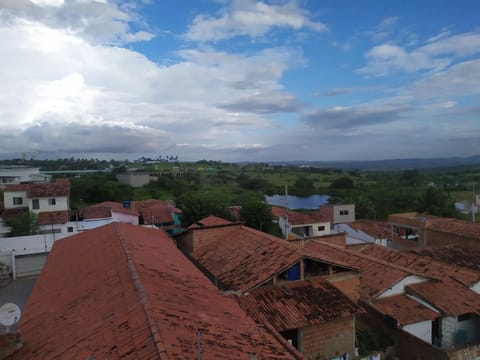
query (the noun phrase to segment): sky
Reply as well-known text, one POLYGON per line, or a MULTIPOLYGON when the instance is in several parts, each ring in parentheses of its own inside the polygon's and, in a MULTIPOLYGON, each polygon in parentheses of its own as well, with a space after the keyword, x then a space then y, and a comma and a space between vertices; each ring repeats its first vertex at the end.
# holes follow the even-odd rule
POLYGON ((176 155, 184 161, 205 159, 227 161, 328 161, 471 156, 480 154, 480 2, 476 0, 361 0, 237 0, 144 0, 140 1, 78 0, 0 0, 0 157, 18 157, 22 153, 39 158, 75 157, 130 158, 176 155))

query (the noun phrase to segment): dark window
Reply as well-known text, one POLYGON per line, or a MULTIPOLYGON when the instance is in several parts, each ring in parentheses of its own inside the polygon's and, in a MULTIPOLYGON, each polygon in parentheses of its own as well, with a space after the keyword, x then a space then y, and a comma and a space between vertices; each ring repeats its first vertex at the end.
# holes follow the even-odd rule
POLYGON ((51 198, 49 199, 48 200, 48 204, 51 205, 56 205, 56 200, 55 198, 51 198))
POLYGON ((72 232, 73 232, 73 227, 68 227, 67 230, 69 233, 72 232))
POLYGON ((349 213, 349 211, 347 210, 340 210, 340 215, 348 215, 349 213))
POLYGON ((325 226, 318 226, 318 231, 324 231, 325 230, 325 226))
POLYGON ((13 204, 16 205, 22 205, 23 203, 23 198, 21 197, 14 197, 13 200, 13 204))
POLYGON ((32 209, 40 209, 40 206, 39 199, 32 199, 32 209))

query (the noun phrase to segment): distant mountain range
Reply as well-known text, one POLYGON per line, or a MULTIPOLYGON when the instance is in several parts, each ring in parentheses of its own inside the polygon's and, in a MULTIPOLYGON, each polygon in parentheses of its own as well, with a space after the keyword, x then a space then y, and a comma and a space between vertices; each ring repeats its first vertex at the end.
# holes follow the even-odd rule
POLYGON ((307 166, 321 168, 353 169, 370 170, 394 170, 417 169, 427 169, 453 167, 464 166, 480 165, 480 155, 468 157, 463 158, 459 157, 449 158, 431 158, 423 159, 419 158, 405 159, 394 159, 367 161, 299 161, 277 162, 268 162, 272 165, 286 165, 307 166))

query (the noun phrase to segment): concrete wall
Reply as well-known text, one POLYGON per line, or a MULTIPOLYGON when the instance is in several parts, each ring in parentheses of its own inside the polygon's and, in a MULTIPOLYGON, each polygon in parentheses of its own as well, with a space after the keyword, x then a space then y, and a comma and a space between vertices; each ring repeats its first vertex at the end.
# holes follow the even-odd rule
POLYGON ((150 175, 147 173, 123 173, 121 174, 117 174, 117 179, 119 183, 130 185, 134 187, 141 187, 149 183, 150 181, 150 175))
POLYGON ((445 349, 451 348, 454 344, 454 340, 456 332, 457 322, 456 318, 447 316, 442 318, 441 328, 442 330, 442 342, 441 347, 445 349))
POLYGON ((193 230, 191 230, 176 237, 177 241, 180 248, 188 253, 190 253, 217 240, 217 239, 225 236, 231 232, 233 227, 239 227, 240 225, 231 225, 227 226, 223 226, 193 230))
POLYGON ((139 224, 138 219, 139 221, 138 216, 134 215, 126 214, 118 212, 116 212, 112 210, 112 218, 117 221, 120 222, 129 224, 138 225, 139 224))
POLYGON ((409 359, 422 360, 447 360, 448 358, 446 353, 440 349, 412 335, 405 331, 397 330, 394 335, 396 354, 400 359, 411 360, 409 359))
POLYGON ((68 196, 55 196, 57 197, 35 198, 28 199, 28 206, 31 211, 37 214, 41 212, 56 211, 63 211, 69 209, 68 196), (39 199, 39 209, 33 209, 33 199, 39 199), (55 199, 55 205, 49 205, 49 199, 55 199))
POLYGON ((17 192, 5 192, 4 195, 4 205, 6 209, 11 208, 15 208, 24 207, 28 206, 27 194, 26 191, 19 191, 17 192), (21 197, 23 200, 22 204, 16 205, 14 205, 13 200, 13 199, 17 197, 21 197))
POLYGON ((427 281, 429 281, 425 278, 413 275, 409 275, 411 276, 407 276, 387 290, 378 296, 378 298, 384 298, 390 296, 397 295, 405 293, 405 287, 412 284, 421 283, 427 281))
POLYGON ((345 295, 350 298, 353 302, 358 303, 359 297, 360 273, 354 272, 346 272, 342 273, 338 273, 333 275, 329 275, 327 278, 328 281, 337 288, 345 295))
POLYGON ((472 286, 471 285, 470 289, 479 294, 480 294, 480 281, 478 282, 472 286))
POLYGON ((353 204, 346 204, 342 205, 334 205, 333 208, 333 212, 334 224, 341 223, 346 223, 355 221, 355 205, 353 204), (345 212, 349 212, 346 215, 345 212))
POLYGON ((407 325, 403 327, 403 331, 404 330, 428 343, 432 344, 432 321, 428 320, 426 321, 418 322, 416 323, 407 325))
POLYGON ((13 183, 17 183, 31 181, 31 175, 39 174, 39 168, 31 167, 15 167, 13 168, 0 168, 0 178, 15 178, 15 182, 11 182, 13 183))
POLYGON ((471 343, 476 343, 480 342, 480 316, 476 315, 472 315, 472 318, 461 321, 457 319, 456 334, 458 336, 459 331, 465 331, 466 337, 466 342, 471 343))
POLYGON ((300 330, 300 351, 309 359, 330 359, 334 357, 348 353, 352 359, 354 352, 354 343, 355 339, 354 332, 354 318, 350 317, 343 320, 330 321, 326 323, 307 327, 300 330))

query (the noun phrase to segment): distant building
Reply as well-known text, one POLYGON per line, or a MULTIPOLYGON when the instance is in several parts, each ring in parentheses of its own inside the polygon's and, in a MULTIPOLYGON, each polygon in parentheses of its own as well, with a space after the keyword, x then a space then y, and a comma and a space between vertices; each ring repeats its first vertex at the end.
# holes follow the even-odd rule
POLYGON ((149 183, 150 181, 150 175, 148 172, 138 171, 126 171, 128 172, 116 174, 116 177, 119 183, 129 185, 133 187, 141 187, 149 183))
POLYGON ((8 166, 4 165, 0 165, 0 189, 10 184, 18 184, 26 182, 49 182, 51 178, 51 175, 41 174, 39 168, 16 165, 8 166))
POLYGON ((329 219, 319 212, 306 212, 304 213, 288 210, 288 212, 278 216, 278 224, 284 236, 288 235, 288 236, 292 235, 298 238, 320 236, 330 234, 331 230, 331 223, 329 219))

